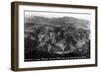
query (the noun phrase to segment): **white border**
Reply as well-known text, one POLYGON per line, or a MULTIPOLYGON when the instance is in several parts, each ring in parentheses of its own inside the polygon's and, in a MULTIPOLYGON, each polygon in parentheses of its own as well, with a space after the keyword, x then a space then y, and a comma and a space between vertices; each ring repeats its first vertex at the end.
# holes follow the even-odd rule
POLYGON ((30 67, 28 68, 33 67, 31 68, 37 67, 41 67, 56 66, 71 65, 76 65, 91 64, 95 64, 95 10, 91 9, 86 9, 72 8, 62 8, 58 7, 60 8, 54 7, 50 7, 36 6, 29 6, 25 5, 27 6, 23 5, 20 5, 19 8, 19 56, 18 54, 19 60, 19 68, 26 68, 30 67), (58 11, 63 12, 68 12, 66 11, 73 12, 78 12, 76 13, 80 12, 85 13, 89 13, 91 14, 90 21, 91 27, 90 25, 91 31, 91 36, 90 34, 91 40, 91 59, 87 59, 73 60, 63 60, 49 61, 45 61, 31 62, 24 62, 24 32, 23 34, 24 30, 24 10, 30 10, 45 11, 50 11, 50 10, 54 11, 58 12, 56 11, 60 12, 58 11))

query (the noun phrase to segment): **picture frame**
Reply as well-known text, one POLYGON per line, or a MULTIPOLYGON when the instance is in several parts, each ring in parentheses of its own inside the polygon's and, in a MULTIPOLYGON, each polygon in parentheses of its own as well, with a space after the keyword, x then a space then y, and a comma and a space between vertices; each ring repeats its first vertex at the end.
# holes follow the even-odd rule
POLYGON ((95 6, 75 5, 63 4, 39 3, 31 2, 22 2, 16 1, 11 3, 11 70, 15 71, 19 71, 38 70, 56 69, 67 68, 92 67, 97 66, 97 7, 95 6))

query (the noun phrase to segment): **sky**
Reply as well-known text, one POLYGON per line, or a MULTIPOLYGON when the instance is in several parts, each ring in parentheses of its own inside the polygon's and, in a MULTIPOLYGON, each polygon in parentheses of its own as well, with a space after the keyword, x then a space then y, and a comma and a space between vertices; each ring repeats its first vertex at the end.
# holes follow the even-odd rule
POLYGON ((90 20, 90 18, 91 14, 87 13, 80 13, 66 12, 58 12, 44 11, 25 11, 25 17, 30 17, 39 16, 48 18, 52 18, 65 17, 73 17, 81 19, 90 20))

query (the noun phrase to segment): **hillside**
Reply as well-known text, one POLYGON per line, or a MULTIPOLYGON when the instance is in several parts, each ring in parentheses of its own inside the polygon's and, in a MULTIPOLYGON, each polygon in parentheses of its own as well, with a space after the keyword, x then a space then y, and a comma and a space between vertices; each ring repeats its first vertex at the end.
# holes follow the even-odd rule
MULTIPOLYGON (((86 56, 84 57, 89 58, 90 56, 89 52, 91 51, 89 49, 90 45, 90 37, 89 39, 90 33, 90 28, 89 30, 90 25, 88 20, 79 19, 72 17, 64 17, 54 18, 50 18, 34 16, 35 17, 25 18, 24 33, 25 31, 25 52, 26 58, 29 58, 30 51, 33 55, 36 54, 37 54, 39 58, 42 57, 47 57, 47 56, 49 57, 53 55, 55 55, 55 58, 57 55, 66 56, 66 55, 73 56, 86 56), (38 53, 42 52, 45 53, 43 56, 38 53), (35 50, 35 54, 34 52, 35 50)), ((33 57, 31 58, 37 58, 35 57, 31 56, 33 57)))

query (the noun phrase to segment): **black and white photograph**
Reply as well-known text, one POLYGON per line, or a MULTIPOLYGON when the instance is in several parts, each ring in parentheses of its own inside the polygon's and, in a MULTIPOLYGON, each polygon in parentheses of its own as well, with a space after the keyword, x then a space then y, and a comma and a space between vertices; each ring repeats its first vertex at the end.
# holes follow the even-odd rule
POLYGON ((90 57, 90 38, 90 14, 88 13, 77 13, 65 12, 61 12, 43 11, 26 11, 28 10, 24 11, 24 48, 25 46, 24 55, 24 60, 25 62, 32 61, 40 61, 57 60, 64 60, 81 59, 89 59, 90 57), (79 16, 81 17, 78 17, 79 16))

